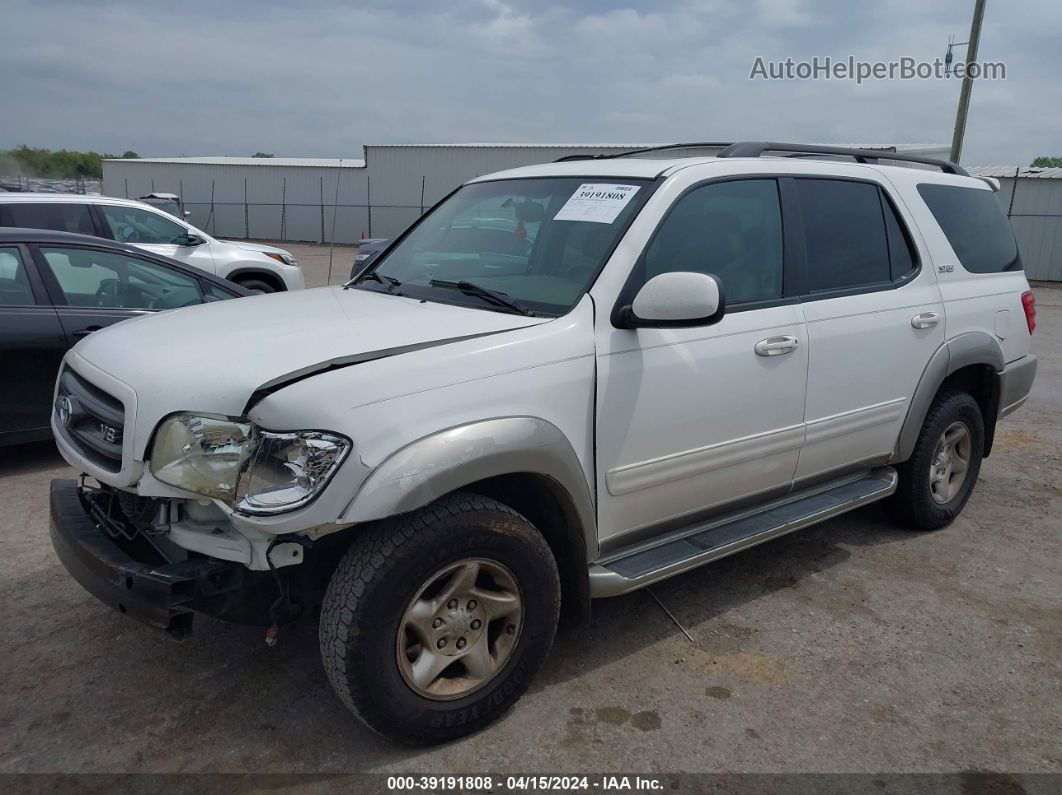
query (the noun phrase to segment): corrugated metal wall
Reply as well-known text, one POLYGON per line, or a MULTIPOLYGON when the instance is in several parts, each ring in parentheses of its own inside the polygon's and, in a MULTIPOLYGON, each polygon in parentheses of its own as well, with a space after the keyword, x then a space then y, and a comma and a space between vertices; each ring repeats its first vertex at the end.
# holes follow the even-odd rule
MULTIPOLYGON (((190 223, 220 237, 351 243, 362 237, 393 237, 459 184, 479 175, 530 164, 550 162, 567 155, 627 150, 641 146, 635 143, 600 147, 528 145, 366 145, 364 166, 270 165, 267 160, 259 164, 208 164, 192 162, 153 162, 149 160, 104 160, 104 194, 132 199, 155 190, 180 194, 191 213, 190 223)), ((903 147, 912 153, 946 157, 946 147, 903 147)), ((710 154, 710 150, 700 149, 696 154, 710 154)))
MULTIPOLYGON (((156 190, 180 194, 191 213, 190 223, 220 237, 327 242, 334 240, 340 243, 355 243, 363 234, 370 237, 391 237, 399 233, 429 207, 466 180, 485 173, 526 165, 551 161, 565 155, 608 150, 603 148, 519 146, 366 146, 364 167, 227 165, 120 160, 104 160, 104 195, 135 198, 156 190)), ((628 149, 633 145, 615 145, 616 152, 628 149)))
POLYGON ((1062 281, 1062 179, 1020 177, 1016 178, 999 178, 1001 187, 998 196, 1011 221, 1028 280, 1062 281))
POLYGON ((353 167, 209 165, 190 163, 160 163, 120 160, 104 162, 104 193, 111 196, 136 198, 152 191, 179 193, 192 214, 189 219, 192 224, 220 237, 307 241, 331 241, 334 215, 336 242, 353 242, 367 229, 368 211, 366 204, 366 169, 353 167))

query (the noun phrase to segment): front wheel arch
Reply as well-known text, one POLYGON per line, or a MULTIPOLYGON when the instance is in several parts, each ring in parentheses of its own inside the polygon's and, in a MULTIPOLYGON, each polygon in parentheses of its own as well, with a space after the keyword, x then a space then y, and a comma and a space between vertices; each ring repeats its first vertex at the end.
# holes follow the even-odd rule
POLYGON ((252 268, 245 268, 236 270, 224 276, 227 280, 243 286, 249 281, 261 281, 269 285, 274 292, 282 292, 287 290, 286 285, 280 277, 271 272, 252 268))

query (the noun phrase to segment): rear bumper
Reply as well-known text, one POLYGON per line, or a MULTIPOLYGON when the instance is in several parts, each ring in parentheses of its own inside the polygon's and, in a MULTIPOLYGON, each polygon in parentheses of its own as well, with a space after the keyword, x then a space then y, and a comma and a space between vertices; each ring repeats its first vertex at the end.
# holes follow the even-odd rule
POLYGON ((1037 365, 1037 357, 1030 354, 1006 365, 1000 376, 1000 382, 999 418, 1004 417, 1021 407, 1027 399, 1036 375, 1037 365))
POLYGON ((50 493, 51 535, 53 546, 61 562, 78 583, 99 600, 122 613, 181 639, 190 633, 196 603, 238 589, 242 582, 242 566, 203 557, 166 564, 159 555, 153 563, 146 559, 157 556, 132 551, 133 544, 121 537, 114 538, 101 527, 89 512, 80 488, 75 480, 52 480, 50 493))

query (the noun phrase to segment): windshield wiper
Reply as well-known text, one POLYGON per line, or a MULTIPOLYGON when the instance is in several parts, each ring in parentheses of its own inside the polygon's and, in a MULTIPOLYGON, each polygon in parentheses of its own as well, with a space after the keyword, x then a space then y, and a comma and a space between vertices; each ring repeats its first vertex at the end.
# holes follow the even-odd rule
POLYGON ((430 286, 452 289, 457 289, 466 294, 479 297, 501 306, 506 307, 526 316, 535 317, 536 313, 521 303, 502 292, 489 289, 465 280, 458 281, 434 280, 429 281, 430 286))
POLYGON ((404 295, 397 289, 402 283, 393 277, 388 276, 384 276, 373 270, 359 276, 344 285, 344 290, 363 281, 369 279, 373 279, 386 287, 389 293, 400 296, 404 295))

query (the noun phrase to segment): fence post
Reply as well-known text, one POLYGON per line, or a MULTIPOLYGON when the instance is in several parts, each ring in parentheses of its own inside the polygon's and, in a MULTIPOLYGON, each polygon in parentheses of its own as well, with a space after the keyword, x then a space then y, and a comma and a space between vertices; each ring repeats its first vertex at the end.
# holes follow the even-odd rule
POLYGON ((286 240, 286 176, 282 182, 282 209, 280 229, 280 237, 282 241, 286 240))
POLYGON ((323 175, 320 179, 320 223, 321 229, 319 241, 322 245, 325 241, 325 228, 324 211, 323 188, 323 175))
POLYGON ((1018 179, 1020 172, 1020 167, 1016 167, 1011 194, 1008 206, 1007 215, 1008 219, 1011 219, 1015 196, 1018 185, 1018 179))
POLYGON ((420 197, 420 214, 423 215, 424 213, 424 204, 425 188, 425 184, 426 176, 422 174, 422 181, 420 197))
POLYGON ((249 239, 249 219, 248 206, 247 183, 246 177, 244 180, 244 198, 245 232, 244 239, 249 239))
POLYGON ((371 190, 371 177, 367 175, 366 177, 367 195, 367 216, 368 236, 372 238, 372 213, 371 190))
POLYGON ((340 159, 336 175, 336 187, 333 208, 333 220, 331 234, 331 242, 329 255, 328 274, 326 284, 331 285, 333 259, 335 244, 335 236, 336 224, 338 213, 338 201, 342 163, 342 159, 340 159))
POLYGON ((210 208, 206 224, 203 226, 211 226, 211 234, 216 234, 215 203, 214 199, 215 191, 215 180, 212 179, 210 197, 210 208))
POLYGON ((128 178, 125 178, 124 183, 124 196, 127 200, 129 198, 128 185, 128 178))

